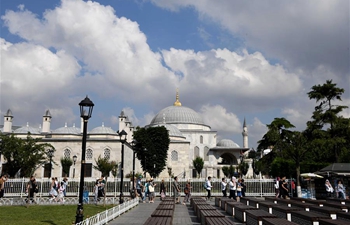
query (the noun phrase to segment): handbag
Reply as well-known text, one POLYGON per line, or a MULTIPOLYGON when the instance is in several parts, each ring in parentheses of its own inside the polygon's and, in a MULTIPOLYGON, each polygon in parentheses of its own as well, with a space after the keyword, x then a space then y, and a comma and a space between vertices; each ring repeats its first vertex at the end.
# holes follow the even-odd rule
POLYGON ((154 187, 151 185, 150 184, 148 188, 149 192, 154 192, 154 187))
POLYGON ((161 198, 165 198, 166 197, 164 191, 162 191, 161 194, 161 198))

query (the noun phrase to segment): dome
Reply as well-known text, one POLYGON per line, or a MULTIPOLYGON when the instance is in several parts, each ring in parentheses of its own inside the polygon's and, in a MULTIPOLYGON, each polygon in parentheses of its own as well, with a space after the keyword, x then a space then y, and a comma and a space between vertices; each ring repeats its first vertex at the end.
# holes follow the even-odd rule
POLYGON ((89 134, 116 134, 116 133, 113 129, 109 127, 105 127, 103 123, 102 126, 98 127, 95 128, 90 131, 89 134))
POLYGON ((167 129, 169 133, 169 137, 184 137, 178 128, 169 124, 156 124, 158 125, 153 125, 150 127, 156 127, 163 126, 167 129))
POLYGON ((165 124, 163 123, 170 124, 194 124, 205 125, 201 116, 193 110, 187 107, 181 106, 170 106, 161 110, 153 119, 150 124, 150 125, 157 124, 165 124))
POLYGON ((52 133, 57 134, 81 134, 81 130, 80 129, 75 127, 76 126, 70 127, 68 127, 66 123, 65 126, 57 129, 53 131, 52 132, 52 133))
POLYGON ((227 139, 223 139, 217 143, 218 148, 219 147, 232 148, 240 148, 238 147, 240 146, 231 140, 227 139))
POLYGON ((28 123, 27 125, 19 128, 15 130, 14 129, 14 133, 19 134, 27 134, 28 132, 32 134, 40 134, 40 129, 38 128, 34 128, 30 126, 29 125, 28 123))

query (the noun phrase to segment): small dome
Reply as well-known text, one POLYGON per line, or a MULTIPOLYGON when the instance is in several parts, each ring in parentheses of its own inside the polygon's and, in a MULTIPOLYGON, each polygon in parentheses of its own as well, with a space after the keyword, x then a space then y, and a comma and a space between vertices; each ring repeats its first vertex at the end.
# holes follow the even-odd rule
POLYGON ((27 125, 19 128, 15 130, 14 131, 15 134, 27 134, 28 132, 32 134, 40 134, 40 130, 39 128, 35 128, 30 126, 29 125, 28 123, 27 125))
POLYGON ((178 128, 172 125, 168 124, 158 124, 156 125, 151 125, 151 127, 156 127, 163 126, 167 129, 169 133, 169 137, 182 137, 184 138, 183 134, 182 134, 178 128))
POLYGON ((89 134, 116 134, 116 133, 113 129, 109 127, 105 127, 103 123, 102 126, 98 127, 95 128, 90 131, 89 134))
POLYGON ((185 124, 183 123, 190 124, 194 124, 205 125, 202 118, 198 113, 191 109, 187 107, 181 106, 170 106, 161 110, 153 119, 150 124, 152 125, 155 124, 165 124, 163 123, 170 124, 185 124))
POLYGON ((217 143, 218 148, 219 147, 232 148, 240 148, 238 147, 240 146, 231 140, 227 139, 223 139, 217 143))
POLYGON ((57 129, 51 132, 54 134, 79 134, 81 133, 80 129, 74 126, 72 127, 68 127, 66 123, 65 126, 57 129))

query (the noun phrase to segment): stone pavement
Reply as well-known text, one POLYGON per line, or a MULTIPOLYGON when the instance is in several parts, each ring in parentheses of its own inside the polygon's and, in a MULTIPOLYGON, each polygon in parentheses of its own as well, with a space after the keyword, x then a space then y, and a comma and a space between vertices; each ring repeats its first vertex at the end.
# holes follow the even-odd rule
MULTIPOLYGON (((154 203, 140 203, 140 204, 124 214, 118 217, 114 220, 109 222, 109 225, 143 225, 157 207, 161 201, 157 198, 154 203)), ((173 225, 200 225, 196 217, 192 208, 189 204, 184 205, 180 204, 175 204, 175 208, 173 220, 173 225)), ((238 225, 243 224, 235 220, 232 216, 228 216, 225 211, 221 210, 221 208, 216 207, 219 211, 223 213, 226 217, 233 221, 238 225)), ((214 197, 209 203, 215 207, 214 197)), ((180 199, 183 200, 183 198, 180 199)))

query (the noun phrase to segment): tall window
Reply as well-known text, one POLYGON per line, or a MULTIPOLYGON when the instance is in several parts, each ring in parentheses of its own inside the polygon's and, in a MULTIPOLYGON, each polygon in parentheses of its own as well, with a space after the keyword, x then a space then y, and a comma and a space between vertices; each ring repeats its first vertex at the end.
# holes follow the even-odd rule
POLYGON ((104 152, 104 158, 108 160, 110 159, 110 150, 109 149, 105 149, 104 152))
POLYGON ((178 161, 178 152, 174 150, 174 151, 171 152, 171 160, 174 161, 178 161))
POLYGON ((86 154, 86 160, 91 160, 93 157, 93 153, 92 149, 87 149, 86 154))
POLYGON ((199 154, 199 147, 196 146, 194 149, 194 158, 201 156, 199 154))
POLYGON ((84 177, 92 177, 92 163, 85 163, 85 166, 84 177))
POLYGON ((50 168, 50 163, 46 163, 45 165, 44 163, 44 177, 49 177, 50 176, 50 172, 51 166, 50 168))
POLYGON ((200 143, 203 144, 203 136, 201 134, 200 139, 200 143))
POLYGON ((64 152, 64 158, 70 158, 70 153, 72 152, 68 149, 65 149, 64 152))
POLYGON ((204 161, 209 161, 209 148, 206 146, 204 149, 204 161))

